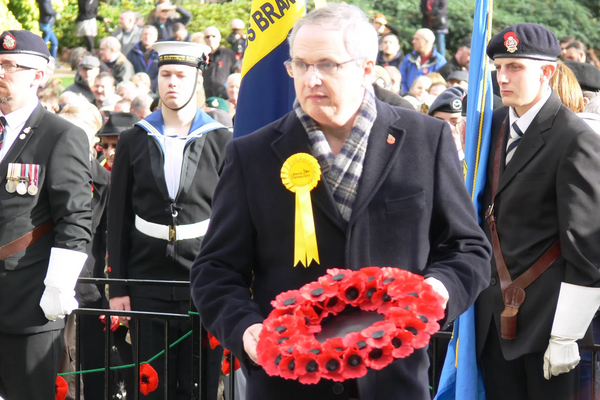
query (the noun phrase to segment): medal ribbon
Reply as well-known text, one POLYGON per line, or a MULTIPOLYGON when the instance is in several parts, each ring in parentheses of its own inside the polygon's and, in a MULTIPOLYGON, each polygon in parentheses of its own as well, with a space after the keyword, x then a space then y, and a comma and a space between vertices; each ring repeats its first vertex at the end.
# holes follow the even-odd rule
POLYGON ((294 249, 294 267, 300 262, 307 268, 313 260, 317 263, 320 263, 317 244, 312 202, 310 192, 317 184, 321 177, 320 167, 316 159, 312 156, 306 153, 297 153, 287 159, 281 169, 281 176, 284 186, 289 190, 295 194, 295 216, 294 249))

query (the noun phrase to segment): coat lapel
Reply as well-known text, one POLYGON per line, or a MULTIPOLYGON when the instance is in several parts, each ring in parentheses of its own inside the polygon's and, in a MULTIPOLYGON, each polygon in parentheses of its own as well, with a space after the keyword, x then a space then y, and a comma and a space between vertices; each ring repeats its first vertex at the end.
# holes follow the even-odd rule
POLYGON ((560 100, 554 92, 552 94, 535 118, 524 134, 510 162, 509 162, 500 178, 498 185, 497 194, 501 192, 507 185, 529 162, 542 147, 545 142, 542 136, 543 133, 551 128, 556 114, 561 104, 560 100))
MULTIPOLYGON (((300 121, 294 113, 290 113, 273 128, 282 133, 280 137, 273 142, 271 146, 274 151, 280 160, 282 165, 287 159, 294 154, 302 152, 312 154, 309 139, 300 121)), ((322 177, 318 184, 311 192, 311 197, 314 204, 345 233, 346 227, 346 222, 342 217, 333 199, 331 192, 325 183, 322 177)))
POLYGON ((352 224, 366 207, 373 196, 386 178, 402 145, 406 132, 407 131, 394 125, 398 118, 392 115, 387 108, 381 108, 382 103, 377 100, 377 117, 371 130, 369 137, 368 145, 364 162, 362 174, 360 179, 351 217, 349 223, 352 224))
POLYGON ((14 163, 17 159, 37 129, 43 116, 46 111, 39 103, 29 118, 26 122, 23 129, 20 133, 10 149, 0 164, 0 182, 4 182, 6 179, 8 167, 8 163, 14 163), (25 135, 24 139, 20 139, 21 134, 25 135))

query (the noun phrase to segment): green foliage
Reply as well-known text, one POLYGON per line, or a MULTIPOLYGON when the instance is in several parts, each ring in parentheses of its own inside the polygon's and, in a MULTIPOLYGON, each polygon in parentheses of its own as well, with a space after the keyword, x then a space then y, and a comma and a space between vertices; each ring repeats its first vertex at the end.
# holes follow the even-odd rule
POLYGON ((38 20, 39 22, 39 13, 36 1, 34 0, 8 0, 8 9, 15 17, 21 25, 23 29, 29 30, 40 35, 38 20))
MULTIPOLYGON (((251 4, 250 0, 222 3, 201 4, 195 0, 184 0, 177 3, 191 12, 193 17, 187 28, 191 33, 202 31, 209 26, 215 26, 221 30, 224 45, 225 39, 230 31, 230 23, 232 19, 239 18, 245 21, 249 19, 251 4)), ((120 2, 100 3, 99 10, 99 15, 105 18, 109 18, 113 21, 107 25, 98 21, 98 35, 96 39, 96 47, 100 46, 99 41, 110 34, 110 30, 118 28, 118 18, 121 10, 130 9, 140 13, 146 19, 154 8, 154 2, 124 0, 120 2)), ((60 46, 65 46, 71 48, 83 45, 83 41, 75 35, 76 20, 78 13, 78 6, 76 1, 58 0, 67 2, 61 13, 61 19, 57 22, 54 30, 58 37, 60 46)))
MULTIPOLYGON (((493 27, 495 34, 507 26, 520 22, 529 22, 542 24, 552 30, 559 38, 566 35, 571 35, 593 48, 600 48, 600 2, 596 0, 534 0, 529 2, 520 0, 503 0, 494 2, 493 27)), ((391 24, 399 28, 402 48, 405 53, 413 48, 411 42, 415 31, 421 27, 421 14, 418 0, 349 0, 348 3, 357 5, 370 16, 376 13, 383 13, 391 24)), ((475 0, 448 1, 448 10, 449 32, 446 36, 446 44, 451 53, 456 52, 457 44, 462 38, 471 34, 475 4, 475 0)))
POLYGON ((23 29, 20 23, 8 8, 8 0, 0 0, 0 27, 4 30, 23 29))

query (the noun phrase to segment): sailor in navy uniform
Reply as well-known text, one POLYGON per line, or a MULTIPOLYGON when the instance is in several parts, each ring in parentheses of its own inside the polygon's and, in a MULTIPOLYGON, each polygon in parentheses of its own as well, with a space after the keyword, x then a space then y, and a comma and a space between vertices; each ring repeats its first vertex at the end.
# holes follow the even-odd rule
POLYGON ((14 30, 0 33, 0 396, 7 400, 45 400, 54 398, 56 377, 63 348, 64 316, 77 307, 73 289, 87 258, 86 247, 91 238, 91 182, 88 139, 82 129, 43 109, 35 93, 43 78, 50 55, 46 44, 42 38, 28 31, 14 30))
MULTIPOLYGON (((209 224, 213 194, 224 162, 226 146, 233 134, 196 107, 196 85, 202 85, 202 73, 210 50, 209 46, 187 42, 158 42, 153 47, 159 54, 159 68, 158 85, 162 107, 120 135, 113 166, 108 207, 108 269, 110 278, 147 279, 189 281, 189 270, 200 249, 201 242, 209 224)), ((187 314, 189 310, 190 288, 175 288, 152 286, 123 286, 111 285, 109 292, 111 309, 165 312, 187 314)), ((169 398, 190 398, 191 386, 191 339, 188 338, 171 349, 169 356, 169 398)), ((140 319, 140 354, 143 362, 164 348, 164 326, 160 320, 140 319)), ((171 343, 191 329, 191 323, 178 321, 170 324, 169 338, 171 343)), ((163 380, 161 375, 158 389, 147 398, 163 398, 163 380)), ((159 373, 163 371, 164 357, 160 357, 151 363, 159 373)))

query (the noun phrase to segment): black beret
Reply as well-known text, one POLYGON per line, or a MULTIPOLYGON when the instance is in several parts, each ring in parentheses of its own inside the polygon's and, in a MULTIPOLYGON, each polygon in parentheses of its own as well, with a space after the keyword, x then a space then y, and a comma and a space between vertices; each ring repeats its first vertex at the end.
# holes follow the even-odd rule
POLYGON ((430 107, 428 112, 430 116, 433 116, 434 112, 439 111, 439 112, 458 113, 462 112, 463 105, 462 100, 466 92, 460 87, 451 87, 439 94, 430 107))
POLYGON ((29 54, 42 57, 48 61, 50 60, 50 55, 47 44, 41 37, 29 31, 23 30, 12 30, 10 31, 4 31, 0 36, 0 54, 29 54))
POLYGON ((118 112, 110 115, 108 120, 103 127, 100 132, 96 133, 98 137, 111 136, 118 136, 122 132, 133 127, 133 125, 138 121, 138 117, 135 114, 126 112, 118 112))
POLYGON ((600 70, 593 65, 570 60, 563 63, 572 70, 576 77, 583 91, 600 91, 600 70))
POLYGON ((549 61, 556 61, 561 53, 561 48, 559 42, 554 34, 549 30, 541 25, 529 23, 516 24, 504 29, 498 34, 492 37, 487 47, 487 54, 491 59, 500 58, 525 58, 549 61))

